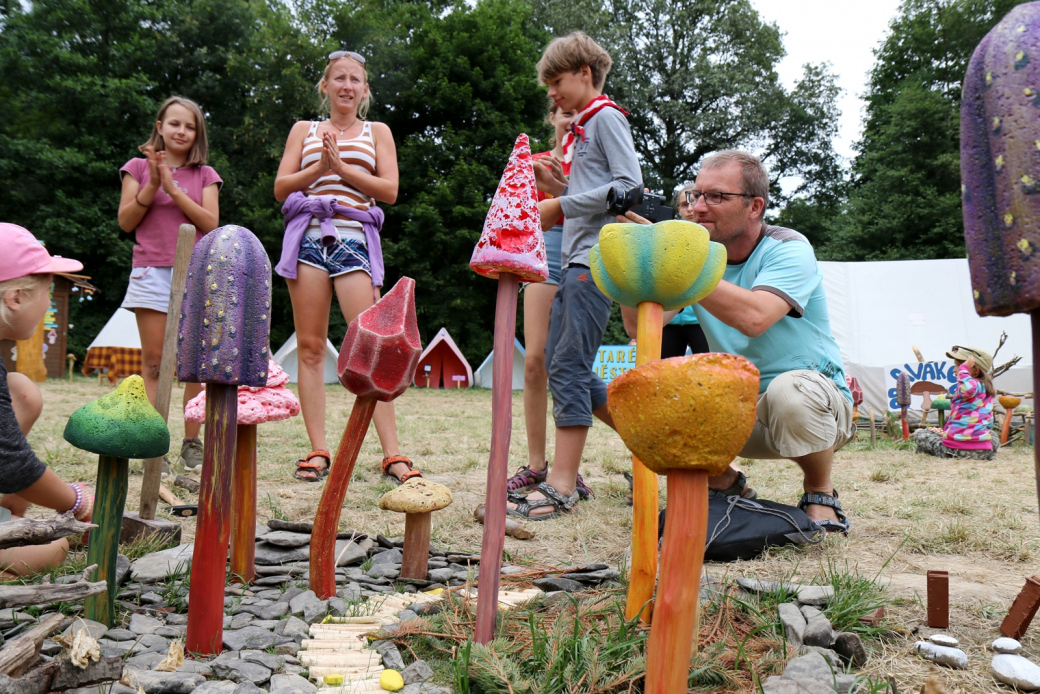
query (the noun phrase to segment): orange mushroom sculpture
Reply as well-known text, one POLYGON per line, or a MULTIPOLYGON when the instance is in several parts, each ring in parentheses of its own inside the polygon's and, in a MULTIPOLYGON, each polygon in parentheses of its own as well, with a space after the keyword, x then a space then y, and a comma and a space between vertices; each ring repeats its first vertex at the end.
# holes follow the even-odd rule
POLYGON ((748 359, 732 354, 708 353, 649 362, 618 377, 608 386, 608 409, 626 446, 653 472, 667 475, 667 516, 662 543, 659 576, 647 652, 646 694, 670 694, 686 691, 691 650, 696 646, 699 598, 699 585, 708 521, 708 476, 722 473, 744 446, 754 427, 759 389, 759 371, 748 359))

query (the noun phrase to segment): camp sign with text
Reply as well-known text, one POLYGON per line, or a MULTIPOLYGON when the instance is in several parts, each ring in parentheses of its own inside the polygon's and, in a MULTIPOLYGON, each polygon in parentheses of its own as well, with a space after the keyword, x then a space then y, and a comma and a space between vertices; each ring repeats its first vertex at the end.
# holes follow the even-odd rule
MULTIPOLYGON (((897 412, 900 408, 896 401, 896 380, 901 372, 906 372, 909 376, 911 384, 921 381, 929 381, 948 389, 956 383, 956 375, 953 360, 942 360, 919 363, 884 366, 885 378, 885 385, 888 399, 888 410, 897 412)), ((912 399, 910 408, 920 410, 922 405, 923 397, 915 394, 912 399)))
POLYGON ((636 363, 636 345, 602 345, 599 349, 595 358, 592 369, 602 380, 608 383, 618 376, 635 367, 636 363))

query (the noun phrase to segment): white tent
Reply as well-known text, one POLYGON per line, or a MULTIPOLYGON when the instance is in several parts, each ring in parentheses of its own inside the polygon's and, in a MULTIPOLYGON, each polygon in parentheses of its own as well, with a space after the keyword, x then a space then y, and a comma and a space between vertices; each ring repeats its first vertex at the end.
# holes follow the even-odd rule
MULTIPOLYGON (((297 340, 295 331, 278 350, 273 356, 274 361, 284 370, 289 377, 289 382, 298 383, 298 363, 297 340)), ((324 364, 324 383, 338 383, 337 367, 338 353, 333 344, 327 338, 326 342, 327 346, 324 364)))
MULTIPOLYGON (((899 371, 909 371, 913 380, 928 380, 949 386, 949 368, 953 362, 944 355, 954 345, 972 346, 991 352, 997 347, 1002 331, 1009 337, 996 358, 996 365, 1003 364, 1015 355, 1023 357, 1017 365, 996 380, 997 387, 1014 392, 1032 391, 1031 319, 1023 313, 1007 317, 979 317, 975 311, 967 259, 892 261, 851 263, 821 262, 832 330, 840 348, 847 375, 856 377, 864 392, 863 413, 870 407, 877 413, 893 408, 895 378, 899 371), (927 363, 920 365, 911 347, 918 347, 927 363)), ((920 398, 916 397, 912 408, 919 407, 920 398)))
POLYGON ((117 308, 106 324, 89 346, 88 350, 95 347, 118 347, 141 348, 140 338, 135 313, 123 308, 117 308))
MULTIPOLYGON (((512 377, 512 390, 524 390, 525 351, 518 339, 514 338, 512 377)), ((493 360, 494 352, 493 350, 475 371, 474 378, 475 386, 491 389, 493 384, 493 360)))

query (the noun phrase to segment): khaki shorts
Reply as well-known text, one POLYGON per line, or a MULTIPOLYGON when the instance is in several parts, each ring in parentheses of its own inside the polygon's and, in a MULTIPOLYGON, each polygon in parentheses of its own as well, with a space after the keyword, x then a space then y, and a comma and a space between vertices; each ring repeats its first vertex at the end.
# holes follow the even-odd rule
POLYGON ((815 371, 797 370, 782 374, 773 380, 758 400, 756 422, 751 436, 740 453, 741 457, 755 459, 795 458, 832 448, 838 450, 855 436, 855 426, 852 416, 852 405, 831 379, 815 371))

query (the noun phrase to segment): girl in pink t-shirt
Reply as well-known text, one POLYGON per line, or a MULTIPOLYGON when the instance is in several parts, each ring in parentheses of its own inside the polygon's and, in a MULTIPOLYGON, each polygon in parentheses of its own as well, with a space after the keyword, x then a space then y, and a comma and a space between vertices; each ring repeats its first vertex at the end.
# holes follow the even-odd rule
MULTIPOLYGON (((180 224, 193 224, 196 229, 196 242, 205 234, 217 227, 219 215, 218 193, 222 180, 214 169, 204 164, 208 155, 208 142, 202 110, 196 103, 186 98, 174 96, 167 99, 160 109, 149 140, 139 148, 146 157, 131 159, 120 169, 122 192, 118 215, 119 225, 126 232, 137 232, 129 286, 122 307, 135 312, 142 346, 143 377, 149 398, 154 405, 165 332, 178 230, 180 224)), ((180 454, 186 470, 196 469, 202 462, 201 424, 185 421, 185 437, 180 454)), ((202 390, 198 384, 186 384, 184 396, 185 404, 202 390)))

